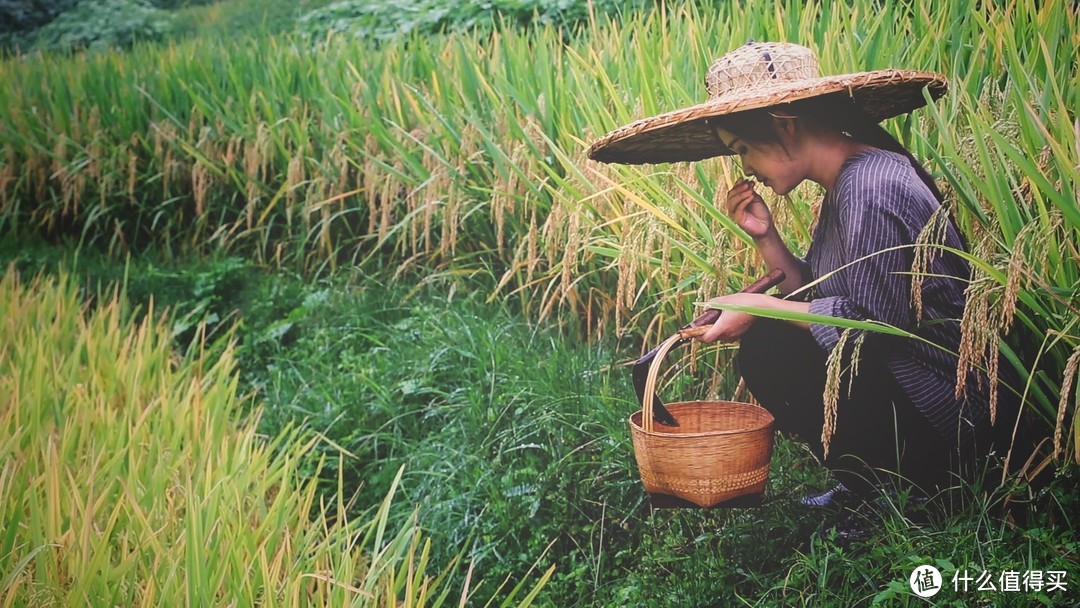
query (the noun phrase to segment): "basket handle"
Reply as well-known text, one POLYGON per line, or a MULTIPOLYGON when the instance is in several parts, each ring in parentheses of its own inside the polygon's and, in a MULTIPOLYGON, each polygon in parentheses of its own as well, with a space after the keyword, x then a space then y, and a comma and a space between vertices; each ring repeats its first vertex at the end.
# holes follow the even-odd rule
MULTIPOLYGON (((656 386, 659 373, 660 363, 671 349, 705 333, 719 317, 722 311, 717 309, 709 309, 663 342, 659 347, 642 358, 635 366, 635 373, 643 362, 649 364, 643 392, 641 396, 642 408, 642 429, 648 432, 653 432, 654 410, 657 404, 670 419, 670 414, 656 395, 656 386)), ((787 275, 780 269, 774 269, 742 290, 741 293, 762 293, 784 281, 787 275)))

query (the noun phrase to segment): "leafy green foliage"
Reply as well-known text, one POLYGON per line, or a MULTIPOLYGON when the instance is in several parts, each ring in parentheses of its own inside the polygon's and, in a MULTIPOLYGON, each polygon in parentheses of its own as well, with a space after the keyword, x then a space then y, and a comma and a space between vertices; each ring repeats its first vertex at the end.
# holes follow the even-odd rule
POLYGON ((197 38, 204 41, 225 39, 233 40, 239 37, 265 37, 291 33, 295 31, 300 17, 315 9, 328 4, 332 0, 262 0, 255 2, 248 0, 221 0, 210 5, 186 6, 174 12, 174 26, 169 39, 197 38))
POLYGON ((160 40, 170 29, 170 15, 145 0, 96 0, 80 2, 73 10, 65 12, 37 31, 34 44, 35 49, 67 52, 83 50, 99 50, 116 47, 127 47, 139 41, 160 40))
POLYGON ((149 3, 158 8, 169 10, 173 10, 195 6, 199 6, 216 3, 221 0, 148 0, 149 3))
POLYGON ((54 19, 58 15, 72 8, 77 4, 78 0, 0 0, 0 49, 6 49, 19 47, 26 48, 32 44, 32 33, 36 30, 54 19))
POLYGON ((340 0, 327 6, 310 12, 299 20, 299 29, 308 36, 320 39, 332 34, 345 34, 359 38, 383 41, 413 34, 430 34, 492 28, 498 25, 551 25, 559 27, 570 27, 587 19, 596 14, 611 14, 619 11, 640 10, 652 4, 651 0, 599 0, 589 3, 565 0, 340 0))
POLYGON ((413 296, 368 277, 355 289, 313 289, 293 300, 293 308, 278 322, 256 332, 248 343, 249 377, 268 403, 268 431, 299 419, 355 456, 340 463, 327 462, 328 485, 339 476, 360 492, 359 505, 369 504, 401 464, 407 465, 402 491, 420 505, 423 524, 451 546, 467 545, 489 585, 525 571, 553 543, 551 559, 562 562, 577 535, 592 527, 604 501, 628 508, 640 497, 627 491, 635 483, 627 459, 629 445, 621 417, 635 406, 625 400, 627 385, 597 371, 611 361, 605 353, 563 348, 556 333, 534 330, 498 305, 484 305, 476 292, 446 296, 449 285, 430 284, 413 296), (592 479, 608 477, 610 484, 600 488, 592 479))
POLYGON ((77 4, 79 0, 0 0, 0 34, 6 34, 24 32, 35 29, 47 23, 63 12, 69 10, 77 4))
POLYGON ((216 3, 221 0, 131 0, 120 3, 98 0, 0 0, 0 49, 28 49, 69 51, 86 48, 100 48, 104 46, 127 46, 137 39, 156 40, 178 32, 171 26, 163 28, 161 24, 170 21, 165 11, 174 11, 216 3), (89 17, 93 20, 82 27, 77 26, 78 20, 89 17), (147 8, 161 9, 162 12, 153 12, 154 18, 148 18, 147 8), (54 28, 44 28, 60 16, 60 22, 54 28), (120 25, 112 21, 112 17, 120 17, 120 25), (100 32, 95 36, 94 29, 100 32))

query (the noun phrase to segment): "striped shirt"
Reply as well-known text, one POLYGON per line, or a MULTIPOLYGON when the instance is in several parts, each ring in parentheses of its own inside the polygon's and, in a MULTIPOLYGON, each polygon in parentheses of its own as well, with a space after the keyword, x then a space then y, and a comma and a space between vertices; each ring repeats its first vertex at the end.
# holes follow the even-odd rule
MULTIPOLYGON (((852 155, 843 165, 832 190, 826 195, 805 261, 804 275, 808 280, 820 278, 850 263, 815 286, 809 296, 811 313, 858 320, 876 320, 911 332, 956 353, 960 342, 959 322, 965 305, 964 291, 970 272, 965 260, 954 254, 939 251, 925 272, 922 284, 922 314, 919 320, 911 295, 914 247, 920 234, 940 205, 904 155, 876 149, 852 155)), ((896 341, 886 358, 889 370, 906 395, 943 438, 966 445, 989 425, 989 407, 985 383, 967 381, 964 398, 955 398, 957 356, 912 338, 896 341)), ((842 329, 824 324, 810 324, 811 331, 817 343, 829 353, 838 342, 842 329)), ((940 244, 959 250, 965 247, 952 222, 948 221, 940 244)))

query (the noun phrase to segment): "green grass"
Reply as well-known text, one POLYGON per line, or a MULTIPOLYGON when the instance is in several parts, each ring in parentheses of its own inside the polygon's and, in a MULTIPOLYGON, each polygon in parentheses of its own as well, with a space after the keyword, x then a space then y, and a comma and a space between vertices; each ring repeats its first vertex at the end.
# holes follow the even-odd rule
MULTIPOLYGON (((317 288, 290 317, 288 332, 257 356, 267 364, 249 375, 286 419, 301 417, 358 457, 344 463, 344 479, 366 479, 376 495, 397 463, 407 463, 402 492, 421 504, 421 518, 442 547, 468 543, 479 571, 496 578, 525 570, 542 553, 559 567, 542 596, 553 605, 736 605, 741 598, 751 605, 864 605, 876 597, 911 603, 907 594, 889 590, 889 583, 904 581, 917 562, 939 559, 968 568, 1075 569, 1078 558, 1070 530, 1079 506, 1067 476, 1037 501, 1040 509, 1018 528, 1002 522, 999 507, 1006 494, 992 490, 996 481, 959 491, 936 510, 930 525, 912 523, 926 517, 921 506, 901 498, 888 504, 872 538, 841 550, 829 530, 846 515, 808 512, 796 503, 802 493, 829 487, 826 473, 798 443, 779 442, 768 497, 762 508, 712 512, 653 512, 646 506, 633 463, 626 416, 637 408, 625 365, 633 345, 575 346, 574 332, 532 327, 501 303, 483 303, 474 287, 439 279, 416 288, 380 284, 378 277, 366 276, 352 288, 317 288)), ((731 380, 727 366, 706 365, 707 355, 696 373, 679 376, 664 392, 686 398, 705 395, 714 372, 731 380)), ((1035 596, 1029 594, 1012 605, 1027 605, 1035 596)))
MULTIPOLYGON (((869 538, 842 548, 829 530, 848 514, 809 511, 796 504, 801 494, 830 486, 826 473, 798 442, 779 441, 766 500, 760 508, 711 511, 650 511, 637 478, 625 419, 636 407, 625 361, 634 354, 634 344, 609 342, 588 347, 576 338, 578 327, 534 327, 506 302, 485 302, 485 283, 438 275, 388 283, 386 275, 352 271, 314 283, 235 260, 176 265, 140 258, 127 266, 128 289, 177 307, 177 316, 198 303, 189 286, 212 282, 214 306, 199 313, 240 324, 237 330, 241 393, 252 389, 265 408, 259 430, 271 437, 298 423, 322 438, 294 465, 302 478, 310 478, 329 505, 356 494, 349 510, 355 520, 366 521, 389 490, 396 487, 396 505, 386 513, 388 530, 414 522, 409 506, 416 505, 418 525, 431 540, 430 567, 437 572, 458 556, 474 566, 469 588, 479 597, 504 596, 537 564, 556 568, 537 598, 542 605, 687 605, 832 606, 869 605, 877 596, 884 605, 919 605, 900 585, 916 564, 937 562, 948 578, 958 569, 1077 570, 1077 548, 1072 532, 1080 507, 1071 475, 1056 481, 1014 525, 1001 517, 999 506, 1006 494, 988 485, 965 488, 930 514, 903 496, 886 500, 869 538)), ((703 351, 696 372, 682 371, 662 391, 668 397, 704 397, 715 373, 730 380, 727 364, 703 351)), ((123 272, 103 256, 83 251, 76 267, 77 282, 93 291, 101 278, 123 272)), ((23 267, 70 265, 69 252, 43 246, 11 248, 23 267)), ((1030 606, 1037 594, 994 597, 1005 605, 1030 606)), ((968 605, 990 596, 952 594, 941 597, 955 605, 968 605)), ((465 568, 458 568, 445 583, 456 593, 465 583, 465 568)), ((726 394, 734 388, 724 381, 716 389, 726 394)))

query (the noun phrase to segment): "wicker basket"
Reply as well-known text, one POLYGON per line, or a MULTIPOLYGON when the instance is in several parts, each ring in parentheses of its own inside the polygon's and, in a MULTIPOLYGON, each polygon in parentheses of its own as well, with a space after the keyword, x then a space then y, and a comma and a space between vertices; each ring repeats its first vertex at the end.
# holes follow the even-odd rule
POLYGON ((756 405, 727 401, 690 401, 667 404, 668 409, 678 422, 677 428, 654 425, 652 412, 660 363, 673 345, 687 337, 687 331, 673 336, 662 345, 650 365, 642 411, 634 413, 629 420, 636 460, 644 487, 656 506, 678 506, 685 501, 691 506, 713 507, 740 497, 739 504, 755 504, 745 498, 760 498, 768 478, 774 433, 774 418, 768 411, 756 405))

